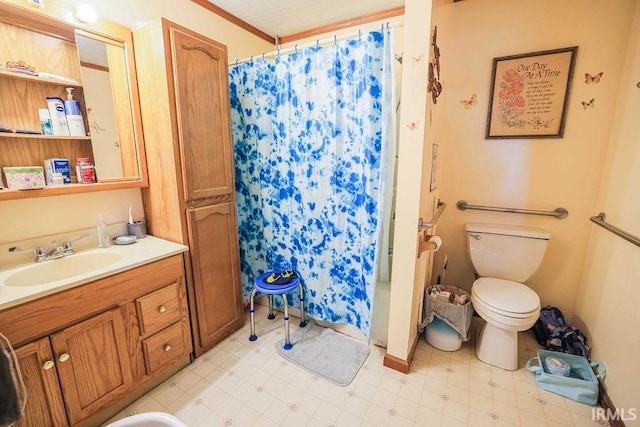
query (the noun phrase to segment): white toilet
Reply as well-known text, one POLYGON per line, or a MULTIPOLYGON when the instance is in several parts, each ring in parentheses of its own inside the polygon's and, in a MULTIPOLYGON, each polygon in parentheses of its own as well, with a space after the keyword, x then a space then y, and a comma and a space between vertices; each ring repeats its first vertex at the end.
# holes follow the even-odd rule
POLYGON ((475 310, 486 322, 478 335, 476 345, 476 356, 483 362, 508 370, 516 370, 518 366, 518 331, 528 330, 538 319, 540 311, 540 299, 535 292, 523 284, 537 269, 543 258, 550 235, 542 229, 507 225, 474 223, 465 225, 467 240, 467 247, 471 261, 479 278, 473 283, 471 291, 471 301, 475 310))

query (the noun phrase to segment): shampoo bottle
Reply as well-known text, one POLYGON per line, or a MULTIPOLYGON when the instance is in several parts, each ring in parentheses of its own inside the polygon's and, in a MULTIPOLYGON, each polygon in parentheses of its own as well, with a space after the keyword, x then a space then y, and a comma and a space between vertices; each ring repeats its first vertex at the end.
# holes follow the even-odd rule
POLYGON ((70 87, 66 88, 67 94, 67 100, 64 101, 64 107, 70 135, 73 136, 87 136, 81 109, 80 102, 74 99, 72 94, 73 88, 70 87))
POLYGON ((97 232, 98 242, 98 246, 101 248, 108 248, 110 245, 110 238, 107 232, 107 227, 103 217, 103 213, 99 211, 98 216, 97 232))

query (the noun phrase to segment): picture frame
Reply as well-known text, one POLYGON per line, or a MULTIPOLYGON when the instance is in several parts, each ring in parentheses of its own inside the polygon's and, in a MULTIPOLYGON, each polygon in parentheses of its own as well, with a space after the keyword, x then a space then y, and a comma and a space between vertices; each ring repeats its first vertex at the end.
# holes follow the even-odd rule
POLYGON ((493 64, 485 139, 509 138, 563 138, 566 117, 578 46, 564 48, 493 58, 493 64))

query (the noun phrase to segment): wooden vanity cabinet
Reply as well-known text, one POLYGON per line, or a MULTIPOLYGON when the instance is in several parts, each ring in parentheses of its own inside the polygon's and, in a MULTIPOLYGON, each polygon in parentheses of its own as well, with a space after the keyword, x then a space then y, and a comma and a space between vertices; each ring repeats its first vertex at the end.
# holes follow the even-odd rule
POLYGON ((172 375, 189 363, 192 349, 185 288, 183 255, 176 255, 131 270, 0 311, 0 328, 16 348, 28 396, 25 416, 17 426, 33 426, 96 425, 108 419, 149 388, 172 375))
POLYGON ((147 151, 154 154, 146 159, 150 185, 142 191, 148 226, 152 235, 190 246, 187 268, 189 302, 194 339, 195 355, 199 356, 243 325, 244 317, 241 292, 232 146, 230 134, 230 113, 226 46, 164 19, 137 29, 133 32, 142 114, 147 151))

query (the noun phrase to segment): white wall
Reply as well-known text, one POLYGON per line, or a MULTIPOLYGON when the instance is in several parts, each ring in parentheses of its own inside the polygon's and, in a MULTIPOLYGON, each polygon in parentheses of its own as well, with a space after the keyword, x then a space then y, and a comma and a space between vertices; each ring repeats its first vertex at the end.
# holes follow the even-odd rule
MULTIPOLYGON (((640 346, 640 248, 594 224, 590 224, 590 239, 575 310, 574 321, 589 337, 594 359, 603 361, 608 369, 604 385, 617 409, 634 408, 640 413, 640 394, 637 387, 640 382, 640 369, 637 363, 640 346)), ((613 126, 605 162, 605 170, 594 215, 601 211, 606 212, 607 222, 637 236, 640 236, 640 156, 640 127, 637 122, 640 109, 640 90, 636 85, 640 79, 640 17, 640 5, 636 4, 634 24, 628 38, 637 42, 629 46, 620 86, 613 126)), ((640 419, 627 421, 625 425, 640 425, 640 419)))
POLYGON ((469 289, 474 279, 473 271, 467 256, 463 228, 466 222, 499 222, 535 226, 548 230, 552 235, 543 264, 527 284, 539 294, 542 304, 558 305, 571 322, 591 226, 587 218, 593 214, 615 108, 616 98, 635 0, 604 2, 593 0, 543 0, 527 1, 493 0, 450 3, 434 8, 434 24, 438 25, 438 36, 442 57, 443 100, 433 107, 434 115, 441 110, 446 130, 440 137, 440 161, 443 172, 441 198, 451 206, 442 218, 438 231, 445 243, 437 254, 435 265, 440 266, 445 253, 449 256, 447 282, 469 289), (579 45, 563 139, 524 139, 488 140, 484 139, 493 58, 497 57, 579 45), (456 202, 463 199, 472 204, 546 210, 563 207, 570 211, 567 219, 455 209, 456 202), (598 85, 585 85, 584 73, 594 74, 604 70, 604 77, 598 85), (477 106, 465 110, 459 100, 468 100, 474 92, 479 97, 477 106), (581 102, 595 97, 595 108, 583 109, 581 102))

